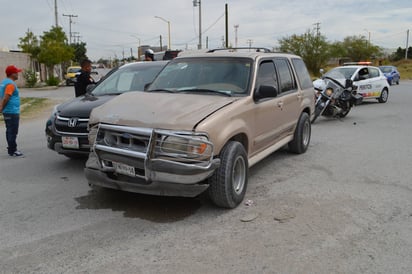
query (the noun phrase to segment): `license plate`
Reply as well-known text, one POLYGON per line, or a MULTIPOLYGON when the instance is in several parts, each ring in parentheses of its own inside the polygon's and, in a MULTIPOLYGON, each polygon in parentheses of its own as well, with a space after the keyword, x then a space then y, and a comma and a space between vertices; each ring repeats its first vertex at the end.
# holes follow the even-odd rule
POLYGON ((116 172, 117 173, 125 175, 132 177, 135 177, 135 168, 132 166, 130 166, 125 164, 114 162, 112 162, 114 168, 116 172))
POLYGON ((79 144, 78 137, 64 136, 62 138, 62 144, 63 148, 78 149, 79 149, 79 144))

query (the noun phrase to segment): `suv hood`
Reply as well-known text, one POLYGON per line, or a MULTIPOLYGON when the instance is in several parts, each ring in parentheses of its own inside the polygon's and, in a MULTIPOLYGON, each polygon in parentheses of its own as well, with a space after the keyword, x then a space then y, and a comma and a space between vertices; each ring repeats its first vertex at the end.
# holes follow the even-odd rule
POLYGON ((88 118, 93 108, 97 107, 114 98, 115 97, 110 95, 104 96, 95 96, 89 95, 91 96, 85 96, 77 97, 69 101, 64 102, 57 107, 58 115, 65 117, 69 117, 88 118))
POLYGON ((100 122, 104 123, 129 126, 155 128, 179 130, 192 130, 195 126, 200 121, 217 110, 239 99, 231 97, 225 97, 217 95, 179 94, 144 92, 128 92, 117 97, 105 104, 93 110, 89 122, 91 124, 95 124, 100 122))

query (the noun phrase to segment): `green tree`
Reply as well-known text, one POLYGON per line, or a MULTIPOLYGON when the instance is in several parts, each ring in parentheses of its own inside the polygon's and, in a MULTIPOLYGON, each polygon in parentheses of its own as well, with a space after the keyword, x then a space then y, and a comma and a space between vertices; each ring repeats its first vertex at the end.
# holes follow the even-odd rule
POLYGON ((34 33, 28 30, 25 36, 21 38, 19 38, 19 42, 18 47, 22 49, 22 51, 29 54, 32 59, 37 60, 40 50, 39 42, 38 38, 34 34, 34 33))
POLYGON ((382 49, 379 47, 369 43, 365 36, 349 36, 344 38, 343 42, 336 42, 332 44, 331 48, 333 48, 333 57, 346 57, 355 62, 362 61, 366 61, 374 59, 382 55, 382 49))
POLYGON ((53 69, 55 65, 60 64, 65 61, 69 61, 73 58, 74 54, 74 49, 67 44, 67 37, 61 27, 52 27, 50 31, 44 32, 40 42, 40 51, 38 55, 38 61, 46 65, 48 72, 49 77, 53 77, 53 69))
POLYGON ((87 54, 86 56, 87 51, 86 47, 86 43, 82 42, 81 43, 71 44, 72 49, 73 47, 74 52, 74 56, 72 60, 77 63, 79 63, 82 61, 80 60, 88 59, 87 54))
POLYGON ((324 36, 319 33, 314 33, 314 31, 308 30, 307 32, 301 35, 297 35, 295 34, 289 37, 283 38, 279 40, 280 50, 284 52, 289 52, 301 56, 305 63, 309 71, 313 74, 317 74, 322 67, 326 64, 329 58, 329 45, 326 40, 325 36, 324 36))
MULTIPOLYGON (((397 47, 399 48, 390 56, 390 60, 394 61, 398 61, 404 59, 405 59, 406 48, 397 47)), ((408 48, 407 59, 412 59, 412 47, 410 47, 408 48)))

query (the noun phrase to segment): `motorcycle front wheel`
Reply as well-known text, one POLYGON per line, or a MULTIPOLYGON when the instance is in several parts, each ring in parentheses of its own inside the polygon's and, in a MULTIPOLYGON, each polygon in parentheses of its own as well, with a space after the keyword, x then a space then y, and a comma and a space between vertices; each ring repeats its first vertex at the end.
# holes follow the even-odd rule
POLYGON ((312 122, 313 124, 318 117, 319 117, 322 112, 323 108, 324 110, 324 104, 323 106, 322 101, 319 100, 316 104, 314 114, 314 116, 312 120, 312 122))
POLYGON ((344 110, 340 113, 337 115, 341 118, 342 118, 346 116, 347 116, 350 111, 352 107, 348 102, 347 105, 346 105, 344 110))

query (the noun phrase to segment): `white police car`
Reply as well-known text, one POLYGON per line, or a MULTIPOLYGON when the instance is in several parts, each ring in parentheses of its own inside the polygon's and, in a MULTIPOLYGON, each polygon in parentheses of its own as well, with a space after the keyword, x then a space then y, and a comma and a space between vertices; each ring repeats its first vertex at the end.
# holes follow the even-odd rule
POLYGON ((371 62, 361 62, 357 63, 350 63, 332 69, 323 75, 328 76, 340 80, 351 79, 356 87, 358 94, 362 95, 364 101, 370 99, 375 99, 379 101, 379 103, 383 103, 387 102, 389 94, 389 85, 386 78, 382 72, 378 67, 368 65, 371 62), (341 79, 344 75, 345 79, 341 79))

